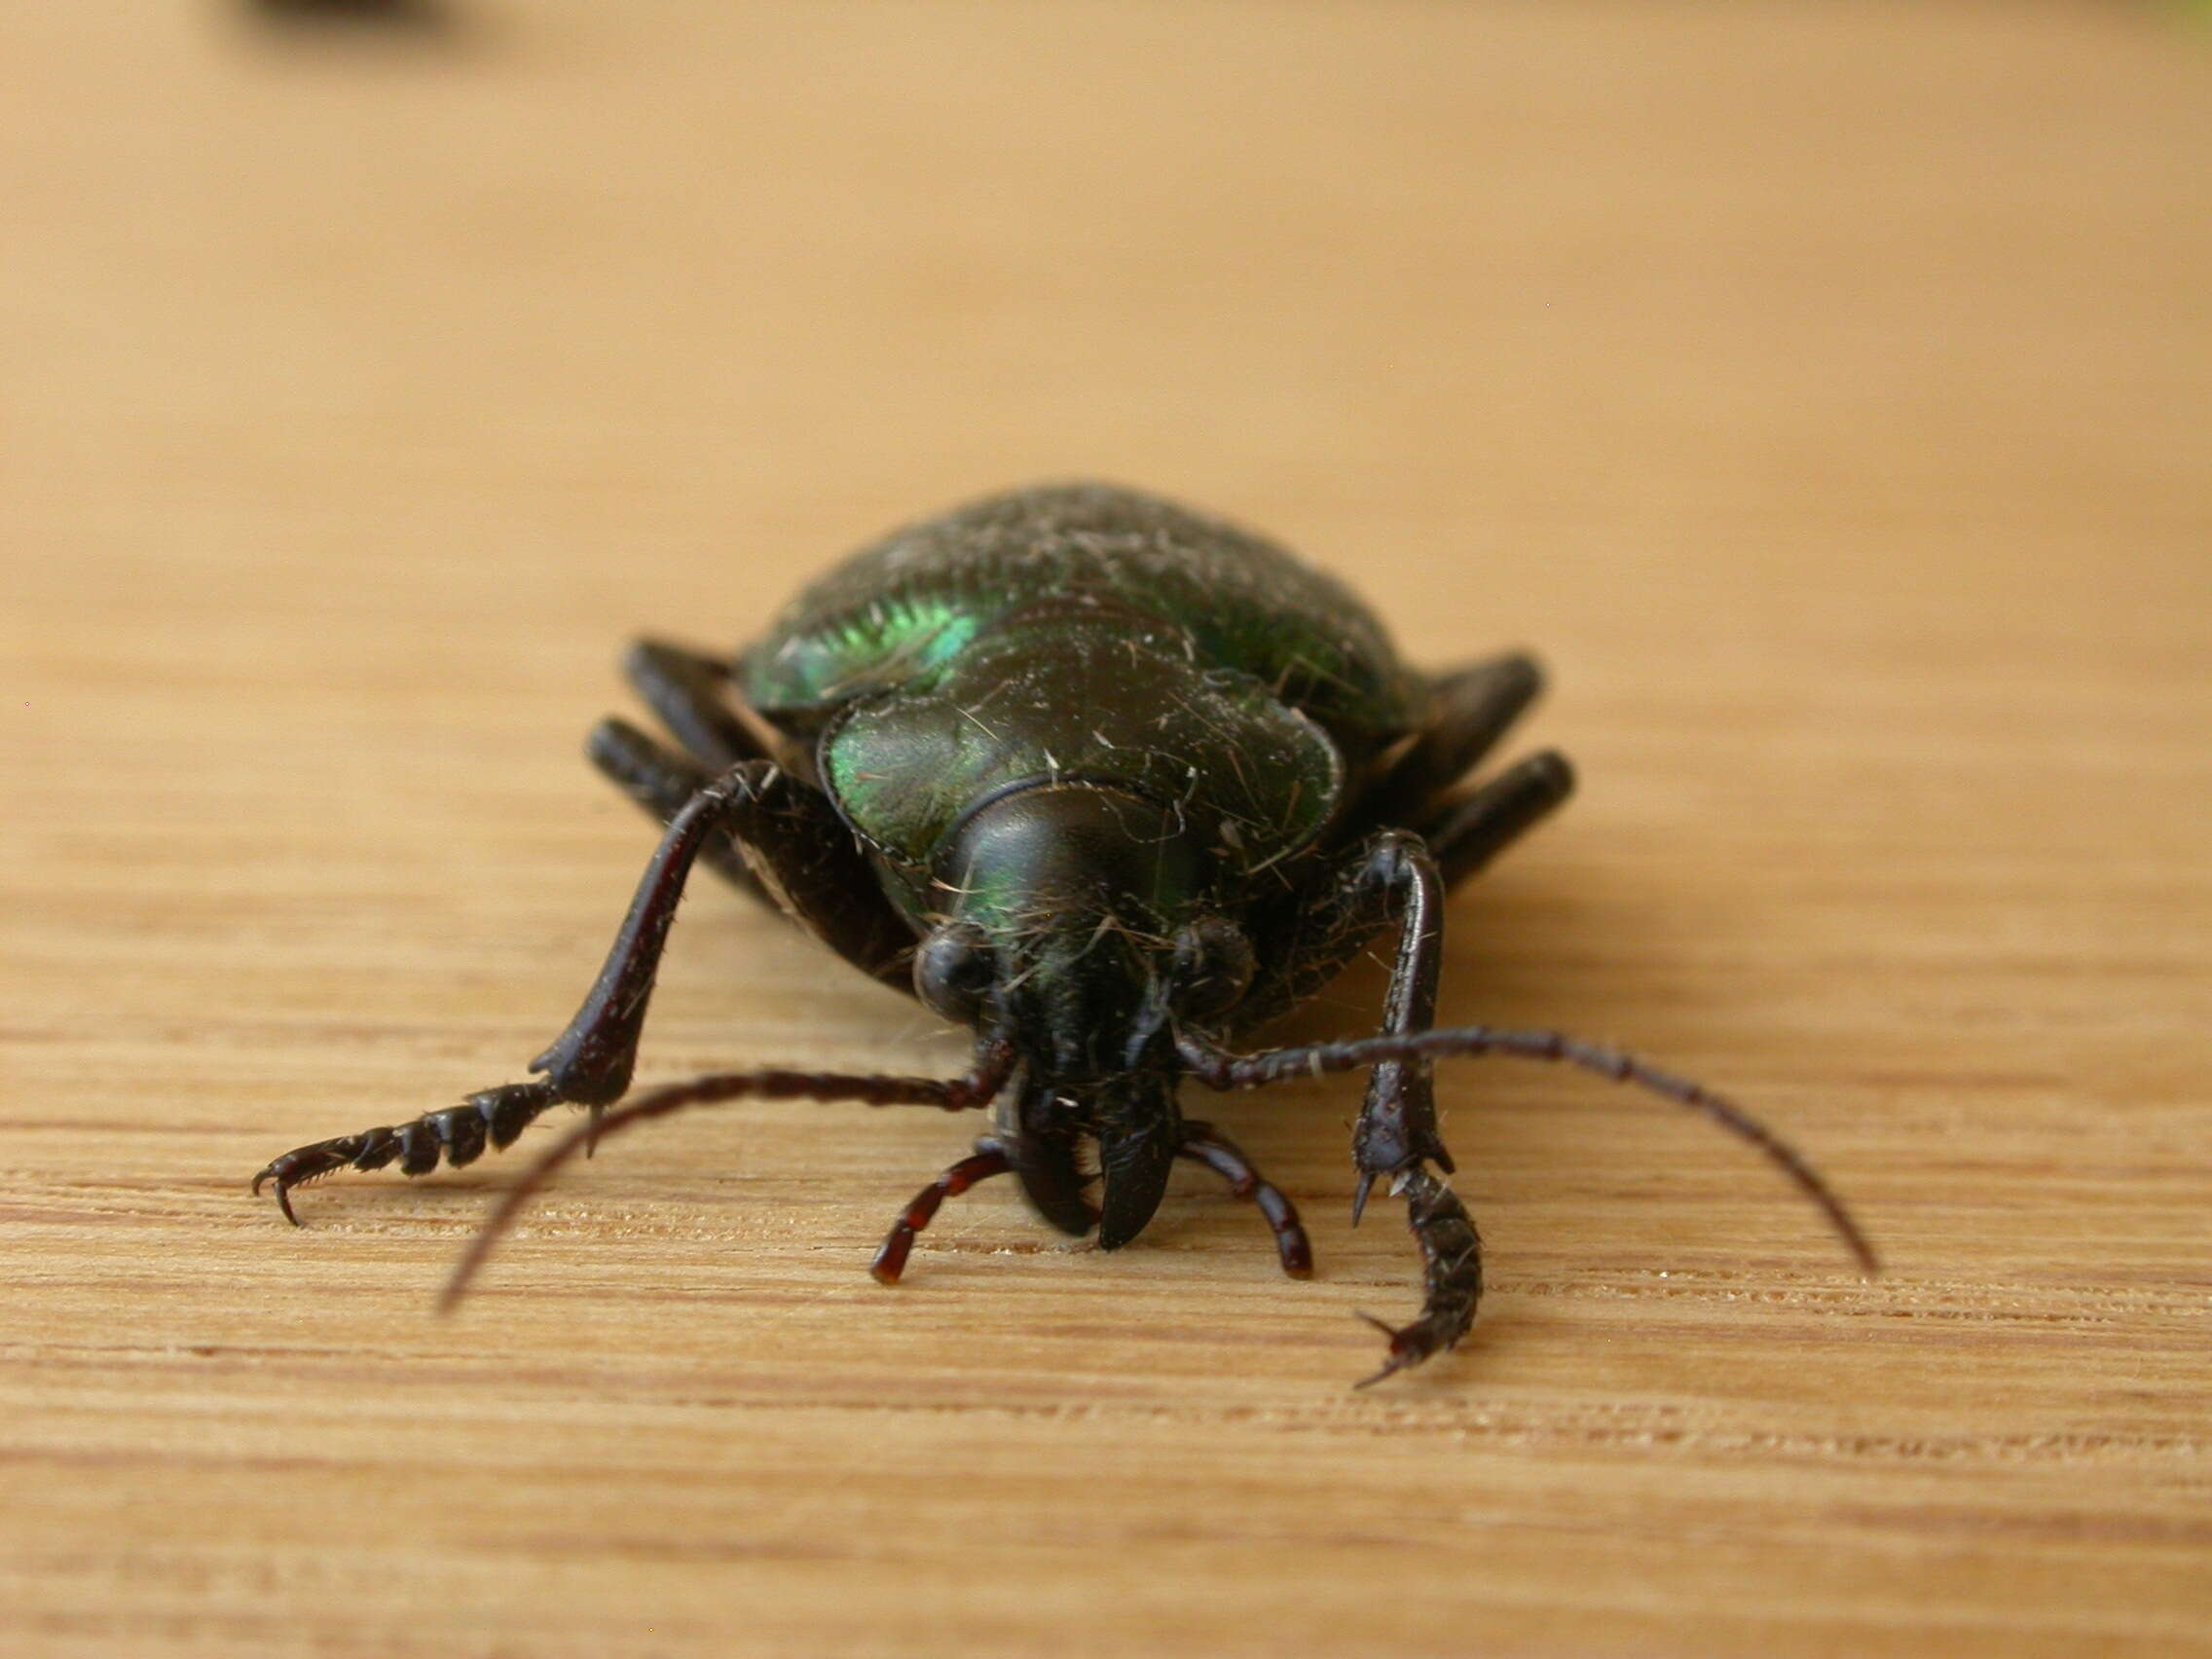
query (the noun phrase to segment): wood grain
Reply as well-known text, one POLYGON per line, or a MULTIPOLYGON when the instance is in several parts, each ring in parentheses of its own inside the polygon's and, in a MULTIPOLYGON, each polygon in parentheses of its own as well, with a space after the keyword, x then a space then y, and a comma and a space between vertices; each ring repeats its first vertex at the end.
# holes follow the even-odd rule
MULTIPOLYGON (((264 36, 225 8, 16 7, 0 24, 0 543, 4 548, 0 991, 0 1648, 22 1654, 2161 1654, 2212 1651, 2212 502, 2208 39, 2151 6, 622 6, 453 2, 453 28, 264 36), (1558 682, 1528 736, 1576 756, 1584 795, 1454 909, 1445 1012, 1612 1037, 1754 1101, 1855 1198, 1893 1269, 1862 1285, 1803 1205, 1748 1154, 1668 1108, 1534 1067, 1462 1066, 1443 1093, 1495 1284, 1477 1335, 1450 1360, 1355 1396, 1374 1345, 1350 1314, 1410 1309, 1414 1262, 1395 1223, 1347 1228, 1349 1086, 1305 1085, 1222 1114, 1311 1218, 1321 1274, 1285 1283, 1251 1214, 1191 1178, 1138 1249, 1066 1249, 990 1188, 948 1207, 896 1294, 862 1271, 896 1207, 965 1140, 936 1114, 740 1106, 643 1132, 559 1182, 458 1318, 431 1317, 432 1291, 514 1163, 314 1188, 295 1234, 243 1182, 273 1153, 515 1077, 588 980, 648 839, 574 754, 634 632, 739 641, 808 572, 886 525, 989 487, 1075 472, 1140 481, 1246 517, 1354 580, 1429 662, 1528 642, 1558 682)), ((759 1061, 949 1069, 959 1046, 719 890, 688 909, 645 1052, 647 1078, 759 1061)), ((1309 1029, 1358 1030, 1377 985, 1346 984, 1309 1029)))

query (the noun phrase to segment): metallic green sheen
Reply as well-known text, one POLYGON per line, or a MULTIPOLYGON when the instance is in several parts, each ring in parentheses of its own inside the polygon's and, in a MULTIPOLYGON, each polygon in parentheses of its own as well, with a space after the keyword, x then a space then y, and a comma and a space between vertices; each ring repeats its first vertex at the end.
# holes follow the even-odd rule
POLYGON ((1043 600, 1093 599, 1143 613, 1186 632, 1198 658, 1209 666, 1241 670, 1354 746, 1402 734, 1420 715, 1418 685, 1398 661, 1381 623, 1347 588, 1251 533, 1140 492, 1097 483, 1045 486, 993 497, 899 531, 858 553, 801 593, 743 663, 747 698, 765 712, 830 707, 942 665, 998 619, 1043 600))
POLYGON ((891 867, 916 882, 963 814, 996 791, 1026 781, 1069 778, 1124 786, 1176 810, 1179 835, 1219 862, 1224 878, 1243 878, 1311 843, 1343 805, 1348 764, 1360 767, 1422 718, 1422 686, 1400 665, 1378 621, 1346 588, 1253 535, 1149 496, 1101 484, 1047 486, 989 498, 897 533, 854 557, 805 591, 740 665, 747 699, 777 724, 818 732, 817 770, 850 824, 891 867))

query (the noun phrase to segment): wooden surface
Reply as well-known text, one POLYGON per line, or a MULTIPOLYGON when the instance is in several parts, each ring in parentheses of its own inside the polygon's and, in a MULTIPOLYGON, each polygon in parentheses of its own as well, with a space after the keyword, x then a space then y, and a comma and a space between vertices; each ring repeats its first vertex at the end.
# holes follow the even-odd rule
MULTIPOLYGON (((2212 769, 2212 39, 2137 6, 626 6, 457 2, 464 27, 264 40, 220 7, 13 7, 0 26, 0 542, 6 550, 0 1016, 0 1647, 12 1654, 2161 1654, 2212 1651, 2212 991, 2206 789, 2212 769), (1412 1308, 1412 1252, 1394 1216, 1348 1230, 1350 1084, 1298 1086, 1220 1114, 1308 1210, 1321 1274, 1282 1281, 1254 1218, 1195 1178, 1126 1254, 1065 1247, 992 1188, 950 1205, 895 1294, 862 1271, 897 1205, 966 1142, 964 1123, 839 1106, 733 1107, 642 1132, 560 1181, 456 1319, 429 1299, 515 1158, 417 1184, 364 1176, 309 1191, 295 1234, 243 1182, 273 1153, 516 1078, 594 971, 649 837, 575 756, 634 632, 737 643, 809 571, 889 524, 983 489, 1069 472, 1136 480, 1248 518, 1354 580, 1427 662, 1530 643, 1558 689, 1521 739, 1572 752, 1587 785, 1573 808, 1454 906, 1444 1013, 1609 1036, 1754 1101, 1856 1200, 1894 1271, 1862 1284, 1809 1211, 1749 1153, 1665 1106, 1535 1067, 1461 1065, 1443 1095, 1494 1281, 1478 1334, 1450 1360, 1354 1395, 1377 1346, 1351 1313, 1412 1308)), ((768 1060, 950 1069, 960 1045, 717 888, 689 907, 645 1055, 648 1079, 768 1060)), ((1359 1030, 1374 978, 1343 986, 1308 1030, 1359 1030)))

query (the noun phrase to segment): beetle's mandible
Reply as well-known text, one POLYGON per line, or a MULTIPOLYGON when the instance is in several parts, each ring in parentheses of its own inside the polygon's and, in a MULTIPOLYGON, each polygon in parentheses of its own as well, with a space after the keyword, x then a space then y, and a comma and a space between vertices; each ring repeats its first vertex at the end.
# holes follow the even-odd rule
POLYGON ((285 1153, 258 1174, 292 1220, 291 1189, 339 1170, 467 1164, 559 1103, 590 1112, 512 1188, 447 1288, 451 1304, 522 1201, 577 1152, 628 1124, 717 1099, 785 1097, 990 1110, 991 1129, 908 1205, 874 1260, 875 1276, 892 1283, 940 1202, 987 1177, 1010 1172, 1046 1223, 1116 1250, 1152 1220, 1178 1159, 1207 1166, 1264 1212, 1287 1273, 1306 1276, 1311 1254, 1295 1209, 1219 1130, 1181 1115, 1180 1086, 1237 1091, 1294 1076, 1365 1069, 1371 1075, 1352 1139, 1354 1220, 1379 1181, 1402 1200, 1423 1266, 1423 1310, 1389 1338, 1382 1378, 1452 1346, 1469 1328, 1482 1288, 1480 1242, 1437 1130, 1430 1064, 1441 1055, 1499 1053, 1568 1062, 1654 1089, 1752 1141, 1813 1198, 1869 1273, 1873 1252, 1839 1201, 1797 1154, 1741 1111, 1690 1082, 1555 1032, 1434 1027, 1444 897, 1564 801, 1573 786, 1567 760, 1545 751, 1474 784, 1469 777, 1541 686, 1533 660, 1507 653, 1433 678, 1404 668, 1377 619, 1344 587, 1257 536, 1150 495, 1081 483, 1010 492, 903 530, 853 557, 801 594, 766 638, 733 661, 661 643, 635 646, 628 674, 680 748, 611 719, 591 733, 590 758, 666 830, 598 978, 569 1028, 530 1065, 538 1080, 483 1090, 457 1107, 285 1153), (977 1034, 973 1068, 954 1080, 768 1070, 714 1075, 627 1096, 655 974, 686 877, 700 861, 845 958, 977 1034), (1390 930, 1397 945, 1379 1036, 1272 1051, 1239 1051, 1244 1035, 1292 1009, 1390 930))

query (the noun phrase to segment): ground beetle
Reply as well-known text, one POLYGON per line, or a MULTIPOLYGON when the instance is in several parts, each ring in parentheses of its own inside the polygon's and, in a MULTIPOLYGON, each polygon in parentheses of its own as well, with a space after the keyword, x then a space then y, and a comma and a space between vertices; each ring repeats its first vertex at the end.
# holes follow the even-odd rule
POLYGON ((1081 483, 1002 494, 895 533, 819 580, 735 663, 660 643, 638 645, 627 670, 684 753, 612 719, 591 734, 591 759, 666 830, 596 984, 567 1031, 531 1064, 539 1081, 489 1088, 455 1108, 285 1153, 260 1172, 291 1219, 290 1189, 345 1167, 465 1165, 560 1102, 592 1113, 513 1188, 448 1287, 450 1306, 516 1208, 556 1167, 616 1128, 692 1105, 749 1095, 993 1109, 992 1130, 912 1201, 874 1259, 874 1275, 889 1284, 942 1199, 1009 1171, 1047 1223, 1111 1250, 1130 1242, 1153 1217, 1178 1158, 1207 1166, 1265 1213, 1287 1273, 1306 1276, 1311 1254, 1294 1207, 1223 1134, 1178 1111, 1181 1083, 1236 1091, 1298 1076, 1366 1069, 1372 1076, 1352 1138, 1355 1221, 1377 1180, 1403 1198, 1424 1268, 1424 1310, 1390 1339, 1382 1378, 1453 1346, 1469 1328, 1482 1286, 1479 1235, 1440 1174, 1455 1166, 1437 1132, 1429 1066, 1439 1055, 1502 1053, 1582 1065, 1694 1107, 1757 1146, 1816 1200, 1869 1272, 1873 1253, 1836 1198, 1798 1156, 1738 1109, 1686 1081, 1557 1033, 1433 1026, 1444 897, 1564 801, 1573 785, 1567 760, 1547 751, 1472 787, 1464 780, 1540 689, 1536 664, 1509 653, 1432 679, 1404 669, 1376 618, 1344 587, 1248 533, 1133 490, 1081 483), (773 1070, 711 1076, 644 1092, 624 1107, 654 976, 687 873, 700 861, 871 975, 977 1033, 973 1069, 954 1081, 773 1070), (1309 997, 1393 926, 1398 940, 1380 1037, 1248 1053, 1228 1045, 1309 997))

